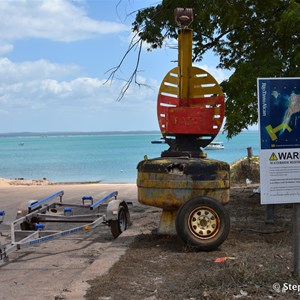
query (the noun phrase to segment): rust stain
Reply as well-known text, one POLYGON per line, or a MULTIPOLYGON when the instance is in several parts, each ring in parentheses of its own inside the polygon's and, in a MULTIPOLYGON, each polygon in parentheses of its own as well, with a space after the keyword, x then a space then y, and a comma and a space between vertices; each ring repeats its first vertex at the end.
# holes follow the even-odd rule
POLYGON ((137 180, 138 194, 138 201, 143 204, 157 207, 169 210, 177 210, 185 202, 195 197, 206 196, 216 199, 223 204, 227 204, 229 200, 230 179, 229 172, 229 164, 210 159, 190 158, 159 158, 140 162, 138 166, 138 176, 137 180))

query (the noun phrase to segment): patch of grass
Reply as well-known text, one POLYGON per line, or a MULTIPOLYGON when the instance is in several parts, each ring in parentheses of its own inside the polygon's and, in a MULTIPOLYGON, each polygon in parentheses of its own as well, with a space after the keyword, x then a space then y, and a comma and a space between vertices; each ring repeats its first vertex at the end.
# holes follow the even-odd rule
POLYGON ((230 175, 232 184, 244 184, 246 183, 246 179, 250 180, 253 183, 258 183, 260 182, 259 157, 257 156, 253 156, 253 157, 249 159, 247 158, 241 159, 231 164, 230 169, 230 175))

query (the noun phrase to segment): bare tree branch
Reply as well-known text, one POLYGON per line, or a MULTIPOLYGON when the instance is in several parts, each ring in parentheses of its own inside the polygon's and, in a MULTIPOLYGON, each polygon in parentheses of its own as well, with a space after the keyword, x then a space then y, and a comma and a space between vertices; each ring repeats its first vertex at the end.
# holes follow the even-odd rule
POLYGON ((105 82, 105 85, 108 81, 112 81, 114 79, 116 72, 120 69, 126 58, 128 56, 132 49, 136 48, 139 43, 143 43, 142 42, 141 38, 135 41, 134 40, 137 35, 136 33, 132 38, 128 48, 121 60, 117 66, 110 69, 106 72, 105 73, 111 72, 108 78, 105 82))
POLYGON ((138 82, 137 78, 138 70, 140 64, 140 60, 143 42, 141 38, 135 39, 138 34, 137 32, 132 38, 130 42, 129 46, 126 52, 117 66, 112 68, 105 73, 111 72, 108 78, 105 82, 104 84, 105 84, 110 81, 111 83, 115 78, 116 74, 120 69, 124 62, 126 58, 133 49, 137 49, 138 47, 138 52, 135 66, 130 76, 127 80, 125 85, 122 88, 117 99, 117 101, 121 101, 124 97, 126 93, 133 81, 134 81, 135 85, 136 83, 139 87, 142 86, 150 87, 146 84, 145 84, 138 82))
MULTIPOLYGON (((143 42, 142 37, 141 39, 140 34, 142 31, 141 29, 140 31, 135 33, 133 37, 132 37, 128 48, 118 65, 108 70, 105 74, 110 73, 107 79, 104 83, 105 84, 109 82, 112 82, 116 77, 117 72, 120 71, 121 67, 131 51, 134 50, 138 49, 138 52, 135 66, 130 76, 126 81, 126 83, 122 88, 118 97, 117 96, 117 101, 121 101, 124 98, 125 94, 134 80, 135 85, 136 83, 140 88, 141 86, 150 87, 149 85, 142 83, 138 82, 137 75, 139 70, 138 70, 140 63, 141 54, 143 42)), ((136 13, 139 10, 131 12, 132 13, 128 14, 126 18, 136 13)), ((117 4, 116 9, 117 10, 122 1, 123 0, 119 0, 117 4)))

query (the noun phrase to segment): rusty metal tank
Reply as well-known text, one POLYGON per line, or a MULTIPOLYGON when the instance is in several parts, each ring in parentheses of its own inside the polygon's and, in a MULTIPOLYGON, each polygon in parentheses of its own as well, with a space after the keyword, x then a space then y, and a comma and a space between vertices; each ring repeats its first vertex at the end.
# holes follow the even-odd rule
POLYGON ((138 173, 137 179, 138 197, 138 201, 143 204, 157 207, 163 209, 158 232, 164 234, 175 234, 175 219, 178 209, 186 202, 196 197, 207 197, 215 199, 225 206, 229 201, 229 192, 230 186, 229 165, 225 162, 206 158, 184 157, 159 157, 161 158, 147 159, 142 161, 137 165, 138 173))

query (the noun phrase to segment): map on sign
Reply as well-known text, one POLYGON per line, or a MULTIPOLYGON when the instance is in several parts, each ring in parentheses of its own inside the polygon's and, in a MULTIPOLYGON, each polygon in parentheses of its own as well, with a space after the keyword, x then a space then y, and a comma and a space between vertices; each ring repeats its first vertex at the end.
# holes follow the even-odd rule
POLYGON ((260 102, 260 113, 261 135, 261 149, 280 148, 296 148, 300 147, 300 80, 296 78, 275 78, 271 79, 258 79, 258 91, 260 102))
POLYGON ((297 203, 300 202, 300 78, 260 78, 258 82, 259 117, 260 129, 260 167, 261 189, 261 204, 297 203))

